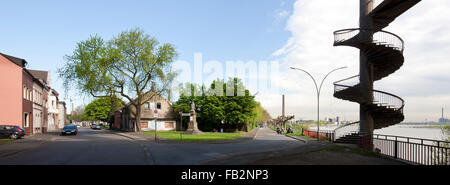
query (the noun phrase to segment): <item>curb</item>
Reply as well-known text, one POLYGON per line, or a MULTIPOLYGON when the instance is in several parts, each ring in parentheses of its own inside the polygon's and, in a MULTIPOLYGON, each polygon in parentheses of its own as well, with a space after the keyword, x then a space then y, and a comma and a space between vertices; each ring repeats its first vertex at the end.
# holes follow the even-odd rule
POLYGON ((297 140, 301 141, 307 144, 308 142, 308 140, 303 138, 291 136, 285 135, 287 137, 297 140))

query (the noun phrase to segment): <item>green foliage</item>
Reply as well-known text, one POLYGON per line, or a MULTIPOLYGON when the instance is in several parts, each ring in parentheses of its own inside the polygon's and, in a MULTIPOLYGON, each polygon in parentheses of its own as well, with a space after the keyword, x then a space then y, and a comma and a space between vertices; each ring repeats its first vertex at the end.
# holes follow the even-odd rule
POLYGON ((124 105, 123 101, 115 96, 110 96, 112 97, 106 97, 98 98, 93 101, 89 104, 86 107, 83 114, 86 120, 99 120, 107 122, 113 116, 114 112, 124 105))
POLYGON ((67 115, 68 120, 81 121, 85 121, 87 120, 86 116, 83 115, 85 108, 84 106, 79 106, 75 108, 74 113, 74 114, 67 115))
POLYGON ((263 108, 260 102, 256 102, 256 107, 255 105, 254 111, 256 115, 255 118, 255 122, 258 123, 263 123, 267 122, 267 121, 272 119, 272 118, 268 112, 263 108))
POLYGON ((176 111, 190 112, 192 100, 195 102, 197 115, 197 120, 200 130, 209 131, 216 129, 224 128, 228 131, 237 130, 246 130, 249 123, 251 124, 255 122, 257 115, 254 110, 257 105, 254 98, 244 86, 241 80, 237 78, 230 78, 226 83, 222 80, 215 80, 208 88, 194 84, 187 84, 181 87, 181 94, 179 99, 173 106, 176 111))
MULTIPOLYGON (((175 131, 166 131, 164 132, 157 132, 157 136, 163 138, 171 140, 173 140, 185 142, 202 142, 215 141, 228 140, 232 140, 240 138, 246 135, 243 133, 224 133, 204 132, 203 134, 197 135, 193 135, 185 134, 181 135, 179 134, 183 132, 175 131)), ((154 136, 155 132, 153 131, 144 131, 143 133, 147 135, 154 136)))
MULTIPOLYGON (((144 95, 152 89, 154 95, 163 95, 167 93, 176 74, 171 69, 171 64, 177 55, 175 47, 170 44, 162 44, 161 46, 157 40, 139 29, 133 29, 122 33, 108 41, 104 41, 100 36, 92 36, 87 40, 79 42, 72 55, 65 55, 66 65, 58 70, 59 77, 63 79, 63 84, 66 91, 70 88, 75 88, 84 94, 88 94, 94 97, 107 97, 115 95, 121 98, 125 98, 137 111, 132 113, 136 116, 136 123, 140 123, 140 106, 153 97, 144 95)), ((140 124, 136 124, 137 130, 140 131, 140 124)))

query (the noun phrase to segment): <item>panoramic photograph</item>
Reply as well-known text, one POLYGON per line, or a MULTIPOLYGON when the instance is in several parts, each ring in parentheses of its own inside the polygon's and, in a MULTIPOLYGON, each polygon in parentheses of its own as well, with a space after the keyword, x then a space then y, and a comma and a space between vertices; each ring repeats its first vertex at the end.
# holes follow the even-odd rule
POLYGON ((93 1, 19 0, 1 2, 0 60, 0 167, 5 168, 28 165, 49 166, 146 166, 155 176, 163 175, 177 183, 237 183, 244 181, 251 183, 272 183, 290 171, 310 166, 441 166, 448 170, 450 163, 450 28, 450 0, 221 0, 99 0, 93 1))

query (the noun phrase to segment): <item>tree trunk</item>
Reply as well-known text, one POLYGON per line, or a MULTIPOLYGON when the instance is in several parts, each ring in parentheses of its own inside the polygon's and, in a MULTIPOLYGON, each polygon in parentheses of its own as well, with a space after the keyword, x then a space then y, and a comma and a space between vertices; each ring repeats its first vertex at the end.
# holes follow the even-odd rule
POLYGON ((137 132, 141 132, 141 127, 140 123, 141 119, 141 106, 136 106, 135 104, 136 110, 136 114, 135 129, 136 127, 135 131, 137 132))

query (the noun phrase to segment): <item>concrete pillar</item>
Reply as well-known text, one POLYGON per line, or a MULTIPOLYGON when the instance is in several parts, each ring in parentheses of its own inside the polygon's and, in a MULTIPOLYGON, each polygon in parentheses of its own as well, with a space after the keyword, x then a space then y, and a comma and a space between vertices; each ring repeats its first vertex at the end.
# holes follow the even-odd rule
MULTIPOLYGON (((373 134, 374 127, 374 123, 373 118, 370 114, 368 110, 366 105, 372 103, 373 99, 373 68, 368 62, 366 54, 361 50, 360 53, 360 83, 361 87, 360 91, 365 101, 365 103, 360 104, 360 132, 366 134, 373 134)), ((373 30, 373 22, 368 15, 373 9, 373 2, 370 0, 360 0, 360 26, 361 30, 360 35, 360 39, 364 42, 371 42, 373 39, 373 32, 370 30, 373 30)))

